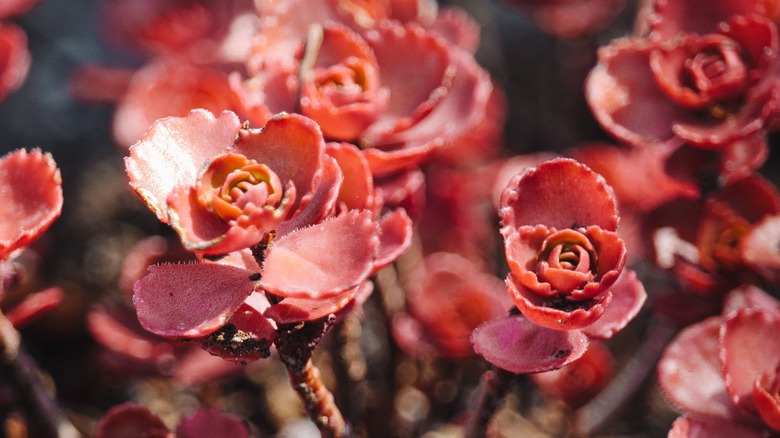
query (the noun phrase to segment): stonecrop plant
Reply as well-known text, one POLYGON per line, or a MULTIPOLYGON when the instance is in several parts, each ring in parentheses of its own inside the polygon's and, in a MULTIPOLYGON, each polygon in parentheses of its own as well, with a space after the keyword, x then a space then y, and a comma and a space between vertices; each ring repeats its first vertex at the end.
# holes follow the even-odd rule
POLYGON ((775 152, 780 115, 780 2, 772 0, 462 0, 92 0, 85 2, 14 0, 0 5, 0 145, 34 131, 30 145, 12 144, 0 162, 0 436, 19 437, 466 437, 772 437, 780 432, 780 163, 775 152), (97 39, 80 48, 69 35, 54 36, 80 5, 97 39), (84 119, 70 125, 38 114, 48 108, 84 119), (67 58, 67 90, 49 69, 67 58), (45 25, 61 15, 62 26, 45 25))

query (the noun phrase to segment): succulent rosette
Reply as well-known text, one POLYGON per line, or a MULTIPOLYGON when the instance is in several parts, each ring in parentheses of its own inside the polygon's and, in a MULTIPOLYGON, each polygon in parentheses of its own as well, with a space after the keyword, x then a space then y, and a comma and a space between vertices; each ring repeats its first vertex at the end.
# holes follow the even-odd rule
MULTIPOLYGON (((655 143, 678 138, 696 147, 723 150, 735 142, 762 136, 777 108, 780 90, 777 75, 779 42, 776 24, 765 15, 763 2, 718 2, 665 0, 653 2, 654 10, 647 16, 650 32, 646 38, 632 37, 617 40, 599 50, 599 60, 586 81, 587 99, 596 118, 609 133, 630 144, 655 143)), ((761 141, 750 140, 747 144, 752 145, 755 155, 767 146, 761 141)))
POLYGON ((590 325, 600 317, 613 297, 610 287, 614 284, 623 269, 626 255, 624 243, 617 233, 618 215, 614 195, 601 176, 574 160, 559 158, 541 164, 525 171, 512 179, 502 195, 500 212, 506 257, 511 271, 506 281, 508 291, 521 312, 532 321, 547 327, 560 330, 578 329, 590 325))
POLYGON ((503 315, 511 305, 505 293, 500 279, 478 269, 472 261, 455 253, 438 252, 426 256, 424 262, 417 266, 404 280, 406 295, 406 311, 395 315, 392 326, 394 339, 407 354, 421 358, 441 357, 454 358, 464 358, 474 354, 470 338, 473 329, 485 322, 503 315))
POLYGON ((297 111, 314 119, 321 127, 327 140, 351 142, 361 147, 375 176, 392 174, 419 164, 437 149, 453 144, 483 124, 493 98, 493 85, 488 74, 475 62, 472 50, 476 47, 477 28, 461 13, 428 14, 429 8, 409 8, 406 2, 389 2, 386 8, 375 9, 349 2, 305 2, 290 0, 283 2, 257 2, 262 22, 253 55, 248 62, 249 78, 234 77, 234 87, 247 114, 271 114, 281 111, 297 111), (408 65, 416 65, 415 81, 408 81, 408 65))
MULTIPOLYGON (((230 52, 237 50, 226 46, 235 46, 238 41, 230 40, 231 32, 242 15, 253 14, 252 0, 228 0, 216 2, 200 0, 109 0, 102 5, 101 16, 102 29, 108 39, 119 45, 132 49, 145 56, 179 56, 195 62, 210 62, 216 60, 230 60, 230 52)), ((244 44, 248 50, 248 42, 244 44)))
MULTIPOLYGON (((344 175, 337 160, 326 154, 326 147, 317 125, 305 116, 279 113, 262 129, 244 129, 235 114, 227 111, 217 117, 199 108, 183 118, 172 117, 158 120, 132 149, 125 165, 133 188, 162 222, 170 224, 177 232, 185 248, 198 254, 202 263, 151 266, 147 275, 135 284, 133 298, 140 322, 147 330, 167 338, 199 338, 207 349, 244 361, 265 355, 276 334, 273 321, 283 323, 321 318, 339 310, 357 299, 365 299, 371 290, 366 278, 395 259, 410 244, 411 222, 401 209, 377 218, 365 193, 357 197, 361 209, 350 209, 341 188, 344 175), (248 348, 233 355, 221 348, 237 336, 248 348), (283 301, 272 306, 264 293, 271 293, 283 301)), ((352 180, 359 181, 359 171, 350 170, 352 180)), ((350 163, 348 158, 340 157, 342 163, 350 163)))
POLYGON ((771 183, 758 175, 753 175, 729 183, 709 194, 701 201, 677 200, 661 206, 646 217, 646 233, 652 237, 652 251, 659 266, 673 271, 685 291, 704 296, 722 298, 728 291, 741 284, 755 280, 757 275, 768 274, 767 268, 772 265, 775 253, 766 246, 773 236, 772 226, 762 229, 766 236, 761 239, 757 237, 762 225, 780 212, 780 195, 771 183), (763 253, 765 257, 756 257, 763 253))
POLYGON ((732 291, 728 298, 722 315, 712 317, 685 328, 668 346, 658 366, 658 381, 668 399, 685 413, 675 422, 668 436, 678 438, 697 436, 725 436, 724 431, 733 436, 759 437, 780 431, 780 399, 777 394, 780 383, 780 369, 778 363, 780 344, 776 335, 780 325, 780 303, 760 289, 748 286, 732 291))
POLYGON ((132 187, 162 222, 170 224, 178 233, 186 249, 203 254, 220 255, 251 247, 261 241, 269 232, 274 231, 282 235, 297 228, 319 222, 327 216, 335 203, 342 179, 342 174, 335 161, 325 154, 325 145, 317 125, 308 118, 292 114, 282 114, 274 118, 261 130, 241 130, 241 124, 235 113, 225 111, 217 118, 207 111, 199 109, 182 118, 166 118, 156 122, 143 138, 132 147, 126 165, 132 187))

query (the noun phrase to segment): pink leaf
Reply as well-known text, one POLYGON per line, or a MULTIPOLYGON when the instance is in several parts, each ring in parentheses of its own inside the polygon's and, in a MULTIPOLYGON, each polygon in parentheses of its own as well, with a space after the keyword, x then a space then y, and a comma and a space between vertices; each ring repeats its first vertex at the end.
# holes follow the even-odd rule
POLYGON ((745 438, 768 438, 768 433, 760 428, 732 421, 710 418, 696 418, 686 415, 677 419, 672 426, 667 438, 732 438, 736 437, 745 438))
POLYGON ((3 194, 0 206, 0 261, 8 258, 14 250, 27 246, 36 239, 59 217, 63 202, 60 172, 51 156, 36 149, 30 152, 19 150, 9 154, 0 159, 0 188, 3 194))
POLYGON ((39 292, 34 293, 28 296, 20 303, 7 312, 7 317, 17 329, 30 323, 44 315, 58 306, 62 301, 64 297, 63 291, 60 287, 54 286, 39 292))
POLYGON ((735 405, 752 414, 756 413, 753 395, 755 380, 765 373, 770 373, 774 375, 780 356, 780 339, 777 335, 780 331, 780 313, 774 312, 768 312, 756 309, 743 309, 735 312, 726 317, 721 330, 721 344, 720 353, 727 390, 735 405))
POLYGON ((156 438, 173 438, 173 435, 161 419, 146 408, 142 406, 131 403, 126 403, 112 407, 101 420, 96 433, 96 438, 135 438, 139 437, 156 438))
POLYGON ((408 249, 411 244, 413 231, 412 226, 412 221, 403 209, 397 209, 392 212, 387 214, 380 219, 379 224, 380 231, 379 238, 380 238, 378 252, 374 265, 373 272, 377 272, 382 268, 390 264, 408 249))
POLYGON ((352 211, 338 217, 307 228, 292 232, 275 241, 266 253, 261 287, 270 293, 286 297, 317 299, 329 297, 356 286, 366 278, 373 266, 375 255, 379 240, 375 223, 369 211, 352 211))
POLYGON ((557 303, 524 287, 514 275, 510 274, 505 281, 509 296, 524 315, 535 323, 556 330, 572 330, 586 327, 598 320, 610 303, 613 296, 611 291, 607 290, 598 297, 581 301, 560 300, 557 303))
POLYGON ((197 178, 203 166, 213 157, 223 152, 234 143, 240 126, 240 121, 234 113, 225 110, 218 118, 206 110, 194 109, 185 117, 170 117, 158 120, 149 129, 140 141, 131 147, 130 156, 125 158, 126 171, 130 179, 130 185, 162 222, 168 223, 166 199, 177 185, 192 185, 197 178))
POLYGON ((585 82, 585 94, 593 114, 605 130, 622 141, 631 144, 651 143, 667 140, 673 137, 672 122, 685 118, 686 110, 674 104, 659 88, 649 64, 650 45, 639 39, 625 38, 617 40, 599 49, 598 54, 599 62, 591 71, 585 82), (652 118, 642 116, 646 114, 654 114, 652 118))
POLYGON ((358 286, 333 296, 322 299, 286 298, 279 303, 271 306, 264 314, 264 316, 280 324, 296 323, 302 321, 309 321, 321 318, 345 308, 356 296, 358 292, 364 293, 366 287, 369 291, 373 290, 373 282, 367 281, 358 286))
POLYGON ((177 438, 200 438, 213 437, 250 438, 249 430, 246 424, 238 417, 220 412, 212 408, 202 408, 190 416, 183 417, 176 429, 176 434, 177 438))
POLYGON ((500 215, 504 226, 503 230, 515 229, 525 225, 545 225, 550 228, 561 229, 583 227, 596 225, 607 231, 615 231, 618 221, 617 209, 612 190, 606 183, 603 178, 584 165, 574 160, 562 158, 557 158, 538 165, 514 177, 502 194, 500 215), (532 204, 535 208, 525 208, 532 204))
MULTIPOLYGON (((0 28, 0 67, 0 102, 4 100, 7 95, 20 87, 26 78, 30 68, 31 58, 28 48, 26 34, 21 28, 13 24, 3 22, 0 28)), ((0 8, 4 7, 0 4, 0 8)))
POLYGON ((570 363, 583 355, 588 345, 588 338, 579 331, 562 331, 549 329, 538 325, 521 316, 511 315, 489 321, 473 331, 472 342, 476 353, 482 356, 489 362, 501 368, 517 374, 533 373, 554 370, 570 363))
POLYGON ((336 160, 344 176, 344 181, 341 186, 338 198, 338 203, 344 203, 348 209, 373 209, 378 202, 375 192, 373 179, 368 164, 357 146, 349 143, 329 143, 326 148, 327 154, 336 160))
POLYGON ((691 414, 730 419, 739 417, 727 394, 718 358, 719 344, 718 334, 720 329, 721 318, 714 317, 690 326, 679 333, 666 349, 658 365, 658 382, 664 393, 673 404, 691 414))
MULTIPOLYGON (((315 188, 314 183, 315 176, 323 165, 323 161, 325 145, 320 129, 314 121, 298 114, 280 113, 270 119, 263 129, 241 130, 239 137, 232 151, 266 165, 278 176, 283 185, 288 181, 292 181, 299 196, 312 192, 315 188)), ((298 206, 297 200, 293 210, 298 206)))
POLYGON ((150 266, 149 273, 135 284, 133 300, 139 320, 145 329, 161 336, 172 338, 193 338, 203 336, 214 331, 223 326, 252 291, 254 286, 253 273, 243 269, 216 264, 196 263, 197 264, 161 265, 150 266))
POLYGON ((600 339, 608 339, 621 330, 638 314, 647 298, 647 294, 643 285, 638 279, 635 272, 629 269, 624 269, 617 281, 610 289, 613 295, 613 299, 602 315, 595 323, 583 328, 583 332, 591 338, 600 339))

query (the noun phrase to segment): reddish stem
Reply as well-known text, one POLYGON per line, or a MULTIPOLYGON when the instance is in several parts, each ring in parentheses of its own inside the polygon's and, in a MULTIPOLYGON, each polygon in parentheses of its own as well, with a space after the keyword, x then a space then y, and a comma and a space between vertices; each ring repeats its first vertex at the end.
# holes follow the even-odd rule
POLYGON ((323 437, 343 437, 347 436, 348 429, 342 414, 336 405, 332 394, 322 382, 319 370, 314 366, 311 360, 312 352, 321 339, 333 326, 336 320, 335 315, 331 314, 327 317, 319 320, 304 323, 283 325, 279 327, 279 337, 276 341, 277 353, 287 369, 294 389, 302 399, 306 411, 310 418, 318 427, 323 437))
POLYGON ((321 379, 320 373, 309 358, 302 368, 291 366, 288 361, 284 361, 287 366, 292 386, 301 398, 305 408, 310 418, 318 427, 323 437, 346 437, 346 424, 341 413, 335 404, 332 393, 326 388, 321 379))

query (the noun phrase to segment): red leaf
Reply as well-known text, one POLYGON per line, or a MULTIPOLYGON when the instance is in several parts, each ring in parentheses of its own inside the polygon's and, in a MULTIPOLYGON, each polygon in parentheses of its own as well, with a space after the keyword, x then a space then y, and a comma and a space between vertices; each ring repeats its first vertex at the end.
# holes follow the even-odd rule
POLYGON ((352 211, 341 216, 304 229, 292 232, 275 241, 266 253, 261 282, 261 287, 272 294, 288 297, 317 299, 330 297, 356 286, 366 278, 372 268, 379 241, 376 225, 369 211, 352 211))
POLYGON ((190 416, 183 417, 176 429, 176 434, 177 438, 225 437, 238 438, 250 438, 249 430, 246 424, 238 417, 220 412, 212 408, 202 408, 190 416))
POLYGON ((223 326, 253 290, 255 282, 250 279, 254 273, 243 269, 217 264, 196 263, 188 264, 155 265, 149 267, 149 273, 135 284, 133 300, 139 320, 147 331, 169 338, 194 338, 206 335, 223 326))
POLYGON ((735 312, 726 317, 721 330, 721 344, 720 353, 727 390, 735 405, 752 414, 756 414, 753 393, 755 381, 762 375, 766 373, 774 375, 780 356, 780 339, 777 335, 780 331, 780 313, 763 311, 758 309, 743 309, 735 312))
POLYGON ((638 314, 647 298, 647 294, 643 285, 638 279, 635 272, 629 269, 624 269, 617 281, 610 289, 613 295, 613 299, 602 315, 595 323, 583 328, 583 332, 591 338, 600 339, 608 339, 621 330, 638 314))
POLYGON ((36 149, 28 153, 24 150, 18 150, 7 155, 0 159, 0 187, 4 193, 0 203, 0 261, 8 258, 14 250, 27 246, 36 239, 59 217, 63 202, 60 172, 51 156, 36 149))
POLYGON ((618 223, 617 209, 613 193, 602 177, 577 161, 563 158, 558 158, 545 162, 514 177, 502 194, 500 215, 504 227, 501 232, 505 235, 510 231, 525 225, 545 225, 550 228, 560 229, 584 227, 596 225, 607 231, 615 231, 618 223))
POLYGON ((588 339, 582 332, 554 330, 540 326, 521 316, 511 315, 489 321, 476 329, 471 336, 475 352, 494 365, 514 373, 521 374, 548 371, 560 368, 581 357, 588 347, 588 339))
POLYGON ((145 407, 131 403, 126 403, 112 407, 103 418, 98 426, 96 434, 96 438, 135 438, 139 437, 154 438, 171 438, 174 436, 159 417, 151 412, 145 407))
POLYGON ((240 121, 234 113, 225 110, 218 118, 206 110, 194 109, 185 117, 169 117, 158 120, 151 126, 142 139, 131 147, 130 156, 125 158, 126 171, 130 179, 130 185, 162 222, 168 223, 166 199, 177 185, 192 185, 197 178, 203 166, 213 157, 223 152, 234 143, 240 126, 240 121))
POLYGON ((738 413, 731 402, 727 393, 718 357, 719 343, 718 335, 722 318, 713 317, 690 326, 679 333, 666 349, 658 365, 658 382, 664 393, 673 404, 693 414, 728 419, 738 417, 738 413))

